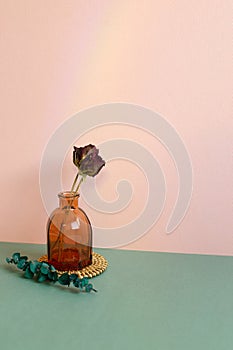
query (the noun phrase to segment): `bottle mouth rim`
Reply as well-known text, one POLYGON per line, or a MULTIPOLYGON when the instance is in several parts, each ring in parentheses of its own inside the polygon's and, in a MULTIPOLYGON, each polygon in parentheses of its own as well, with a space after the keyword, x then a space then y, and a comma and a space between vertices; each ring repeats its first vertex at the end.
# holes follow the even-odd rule
POLYGON ((73 192, 69 191, 62 191, 64 192, 60 192, 58 195, 59 198, 67 198, 65 199, 70 198, 75 198, 80 196, 80 194, 78 193, 73 192))

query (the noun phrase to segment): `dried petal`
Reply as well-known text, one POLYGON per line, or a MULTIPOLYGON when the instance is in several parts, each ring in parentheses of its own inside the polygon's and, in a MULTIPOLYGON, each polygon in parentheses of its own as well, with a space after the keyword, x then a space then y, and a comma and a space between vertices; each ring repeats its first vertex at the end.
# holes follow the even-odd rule
POLYGON ((80 167, 80 163, 82 159, 84 159, 87 154, 91 149, 95 148, 95 146, 90 144, 84 147, 78 147, 74 146, 73 157, 73 162, 78 168, 80 167))

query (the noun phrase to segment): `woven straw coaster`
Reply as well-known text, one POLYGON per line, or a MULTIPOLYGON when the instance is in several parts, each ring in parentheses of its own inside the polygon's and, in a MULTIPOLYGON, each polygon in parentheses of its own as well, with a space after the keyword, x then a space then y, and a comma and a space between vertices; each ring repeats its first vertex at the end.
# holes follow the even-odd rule
MULTIPOLYGON (((69 274, 73 274, 73 273, 77 274, 79 278, 87 277, 90 278, 94 277, 99 275, 105 271, 108 265, 108 263, 106 259, 100 254, 93 252, 92 255, 92 264, 80 270, 77 270, 67 271, 69 274)), ((41 262, 44 261, 48 261, 48 259, 47 255, 43 255, 37 260, 41 262)), ((58 274, 63 274, 61 273, 67 272, 65 271, 58 271, 57 269, 58 274)))

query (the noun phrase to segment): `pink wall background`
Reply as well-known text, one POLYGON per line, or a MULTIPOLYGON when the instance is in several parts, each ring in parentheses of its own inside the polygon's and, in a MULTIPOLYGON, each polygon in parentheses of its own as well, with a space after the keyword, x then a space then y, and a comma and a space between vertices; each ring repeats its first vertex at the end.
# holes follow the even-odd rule
MULTIPOLYGON (((133 103, 147 107, 162 115, 175 127, 185 144, 191 156, 194 173, 194 185, 192 201, 187 216, 172 235, 165 235, 166 223, 173 207, 177 188, 177 178, 174 166, 166 151, 159 142, 147 135, 143 140, 146 146, 154 151, 163 168, 168 186, 168 190, 165 208, 158 222, 144 237, 122 249, 130 249, 209 254, 233 255, 232 176, 233 123, 232 114, 232 2, 227 0, 183 1, 125 1, 121 0, 83 1, 61 0, 51 1, 0 1, 0 36, 1 54, 0 58, 1 120, 1 162, 0 241, 9 241, 44 243, 46 239, 45 228, 47 217, 40 195, 39 180, 39 168, 43 150, 49 138, 58 126, 80 110, 99 104, 118 101, 133 103)), ((111 219, 95 213, 83 203, 84 207, 96 225, 115 225, 119 220, 123 224, 140 211, 144 198, 135 194, 133 207, 111 219)), ((140 140, 139 130, 107 126, 101 134, 93 131, 79 139, 80 144, 92 142, 101 143, 108 137, 118 137, 123 134, 135 140, 140 140)), ((102 196, 111 201, 116 194, 113 190, 118 175, 114 162, 108 167, 109 183, 99 188, 102 196)), ((63 172, 64 186, 66 186, 68 166, 65 160, 63 172)), ((145 183, 142 176, 138 190, 142 194, 145 183)), ((124 170, 124 165, 120 162, 117 168, 124 170)))

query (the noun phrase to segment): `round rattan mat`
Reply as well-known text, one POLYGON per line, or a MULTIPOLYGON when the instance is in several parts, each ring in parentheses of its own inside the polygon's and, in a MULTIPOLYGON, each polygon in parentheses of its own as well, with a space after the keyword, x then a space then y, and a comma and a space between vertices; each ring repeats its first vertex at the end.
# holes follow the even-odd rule
MULTIPOLYGON (((67 271, 70 274, 74 273, 78 275, 79 279, 80 278, 86 277, 91 278, 99 275, 105 271, 108 265, 108 263, 106 259, 100 254, 93 252, 92 255, 92 264, 80 270, 77 270, 67 271)), ((40 261, 48 261, 48 259, 47 255, 43 255, 37 260, 40 261)), ((56 271, 60 274, 64 273, 65 271, 56 271)))

